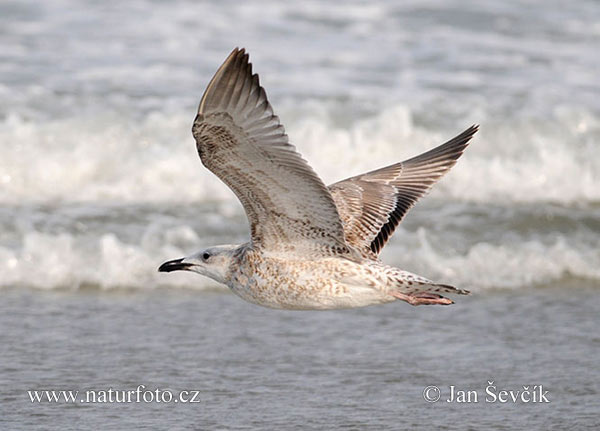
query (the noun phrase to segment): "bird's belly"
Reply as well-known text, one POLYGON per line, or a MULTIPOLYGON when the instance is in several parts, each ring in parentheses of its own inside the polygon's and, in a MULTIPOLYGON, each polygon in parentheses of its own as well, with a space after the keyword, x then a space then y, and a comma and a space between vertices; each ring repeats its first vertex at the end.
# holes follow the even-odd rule
POLYGON ((232 277, 229 286, 237 295, 250 302, 272 308, 289 309, 333 309, 358 307, 392 301, 394 299, 386 295, 382 286, 378 286, 376 280, 366 279, 364 283, 356 283, 356 278, 352 278, 352 282, 348 282, 347 269, 335 262, 311 261, 287 262, 283 263, 276 260, 263 262, 259 265, 244 268, 232 277))

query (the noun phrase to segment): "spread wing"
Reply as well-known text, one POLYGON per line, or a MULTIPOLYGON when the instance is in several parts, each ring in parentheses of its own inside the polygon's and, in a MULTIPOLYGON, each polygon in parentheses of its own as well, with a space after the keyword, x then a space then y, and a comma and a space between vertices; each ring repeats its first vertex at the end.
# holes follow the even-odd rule
POLYGON ((266 250, 291 252, 304 250, 325 255, 351 253, 345 242, 343 227, 332 196, 322 181, 288 141, 288 137, 268 101, 257 74, 252 74, 252 67, 244 50, 235 48, 211 80, 201 100, 198 113, 193 125, 193 133, 202 163, 232 189, 242 204, 249 220, 252 243, 266 250))
POLYGON ((332 184, 329 189, 334 199, 344 226, 346 242, 360 251, 364 257, 376 258, 400 222, 408 211, 456 162, 479 127, 474 125, 451 140, 423 154, 402 162, 332 184))

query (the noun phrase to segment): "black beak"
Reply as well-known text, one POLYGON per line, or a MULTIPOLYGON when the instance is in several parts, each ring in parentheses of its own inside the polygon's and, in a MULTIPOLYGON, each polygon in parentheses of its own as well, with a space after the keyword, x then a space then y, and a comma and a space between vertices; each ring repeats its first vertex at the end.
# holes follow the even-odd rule
POLYGON ((193 265, 189 263, 183 263, 183 258, 179 259, 176 259, 168 261, 162 264, 158 269, 159 272, 170 272, 178 270, 185 270, 193 265))

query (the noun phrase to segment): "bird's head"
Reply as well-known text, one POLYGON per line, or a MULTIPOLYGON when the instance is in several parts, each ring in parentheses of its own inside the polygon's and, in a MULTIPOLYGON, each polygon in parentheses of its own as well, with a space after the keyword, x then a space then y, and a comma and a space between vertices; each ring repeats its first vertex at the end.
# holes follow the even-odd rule
POLYGON ((208 248, 199 252, 183 258, 171 260, 164 263, 157 270, 161 272, 170 272, 180 270, 195 272, 211 278, 220 283, 225 283, 234 252, 239 247, 236 245, 221 245, 208 248))

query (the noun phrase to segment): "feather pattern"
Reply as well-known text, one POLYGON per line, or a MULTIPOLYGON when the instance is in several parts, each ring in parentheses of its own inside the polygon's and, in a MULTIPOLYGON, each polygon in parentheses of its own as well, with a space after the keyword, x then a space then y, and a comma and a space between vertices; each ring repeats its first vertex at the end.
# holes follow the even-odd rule
POLYGON ((192 131, 202 163, 232 189, 242 204, 249 220, 252 244, 266 251, 297 253, 309 251, 311 256, 349 255, 358 253, 346 245, 343 227, 336 206, 330 193, 322 181, 289 142, 284 129, 269 103, 264 89, 260 86, 258 75, 252 73, 252 67, 244 50, 235 48, 217 72, 202 97, 192 131))
POLYGON ((478 125, 474 125, 449 141, 429 151, 405 161, 340 181, 328 187, 332 195, 343 223, 347 244, 356 247, 365 258, 376 258, 400 222, 409 210, 457 161, 478 129, 478 125))

